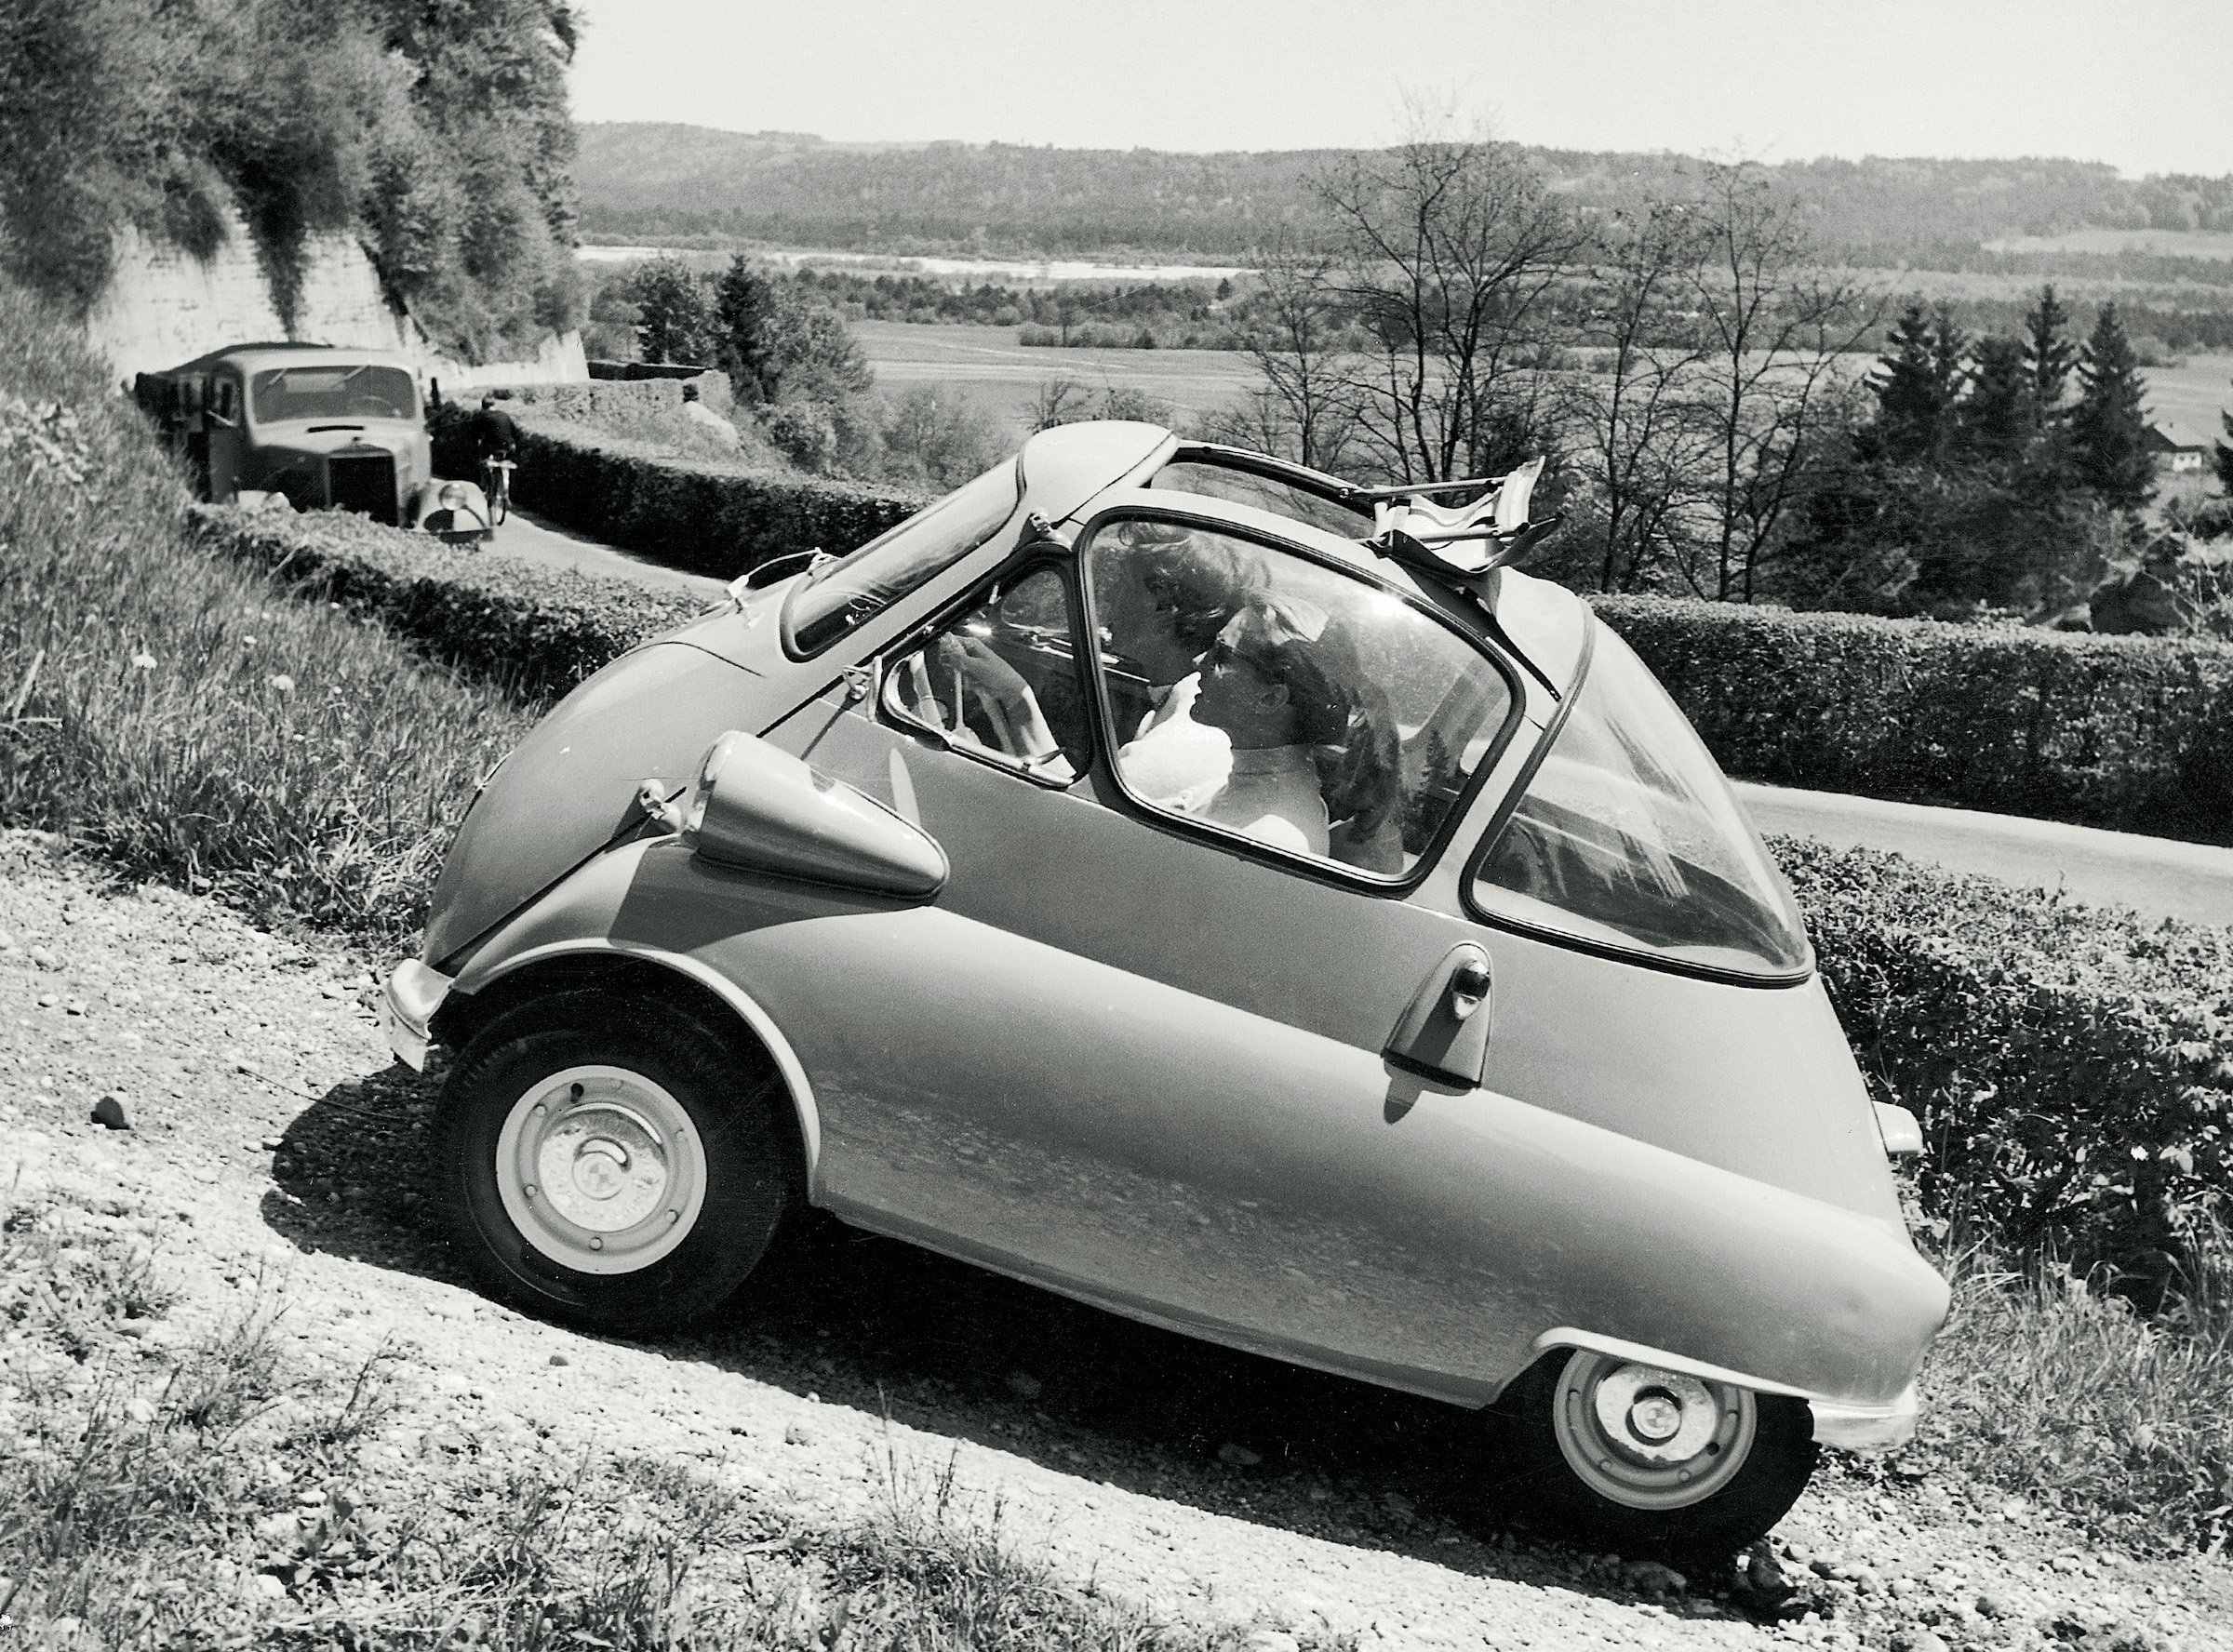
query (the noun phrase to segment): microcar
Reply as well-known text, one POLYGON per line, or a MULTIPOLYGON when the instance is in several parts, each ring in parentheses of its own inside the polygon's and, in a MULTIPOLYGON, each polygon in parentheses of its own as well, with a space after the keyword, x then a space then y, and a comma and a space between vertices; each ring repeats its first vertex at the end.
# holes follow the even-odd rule
POLYGON ((422 953, 388 978, 382 1019, 403 1060, 449 1052, 438 1166, 454 1232, 486 1287, 536 1312, 612 1332, 664 1327, 713 1312, 755 1270, 786 1214, 801 1206, 1159 1326, 1503 1418, 1497 1435, 1543 1504, 1604 1546, 1727 1549, 1764 1532, 1802 1491, 1820 1444, 1888 1448, 1914 1431, 1918 1370, 1949 1299, 1904 1228, 1889 1156, 1913 1148, 1913 1120, 1870 1102, 1788 891, 1709 753, 1637 656, 1572 593, 1507 566, 1548 526, 1527 518, 1533 467, 1453 500, 1444 488, 1373 488, 1134 422, 1063 426, 849 556, 788 556, 739 580, 721 608, 620 659, 577 688, 498 767, 469 809, 434 891, 422 953))

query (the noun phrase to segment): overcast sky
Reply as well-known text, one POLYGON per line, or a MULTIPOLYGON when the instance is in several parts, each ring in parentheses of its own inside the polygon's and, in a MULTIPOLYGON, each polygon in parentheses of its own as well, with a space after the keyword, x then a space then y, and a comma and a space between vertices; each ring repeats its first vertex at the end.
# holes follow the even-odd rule
POLYGON ((2233 0, 1102 0, 1091 6, 996 0, 580 0, 588 23, 571 82, 577 118, 813 132, 833 140, 955 140, 1205 151, 1384 144, 1397 136, 1405 98, 1458 101, 1512 140, 1584 149, 1662 149, 1778 160, 1826 155, 2065 156, 2106 161, 2129 172, 2233 173, 2233 0))

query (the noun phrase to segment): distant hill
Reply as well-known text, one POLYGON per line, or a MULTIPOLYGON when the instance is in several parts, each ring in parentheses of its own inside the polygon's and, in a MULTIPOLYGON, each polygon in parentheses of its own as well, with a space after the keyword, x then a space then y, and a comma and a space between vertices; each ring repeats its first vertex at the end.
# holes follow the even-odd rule
MULTIPOLYGON (((1053 149, 1003 144, 847 144, 790 133, 737 134, 679 124, 582 124, 574 171, 585 238, 713 235, 862 250, 967 249, 1064 255, 1131 251, 1231 258, 1266 241, 1281 223, 1307 217, 1306 177, 1341 151, 1200 153, 1053 149)), ((1873 158, 1790 162, 1772 168, 1777 180, 1814 206, 1823 246, 1858 263, 1968 269, 1985 241, 2087 230, 2233 231, 2233 177, 2125 179, 2106 165, 2055 159, 1982 161, 1873 158)), ((1609 203, 1633 187, 1663 180, 1684 162, 1678 155, 1528 150, 1555 187, 1588 203, 1609 203)))

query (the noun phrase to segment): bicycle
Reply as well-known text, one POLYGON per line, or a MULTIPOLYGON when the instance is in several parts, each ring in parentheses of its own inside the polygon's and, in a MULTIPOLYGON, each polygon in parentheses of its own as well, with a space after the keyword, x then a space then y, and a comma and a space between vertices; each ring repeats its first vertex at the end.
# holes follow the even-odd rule
POLYGON ((488 510, 490 526, 501 525, 508 517, 511 503, 510 489, 510 474, 516 467, 515 462, 507 459, 487 458, 482 462, 485 479, 484 495, 488 510))

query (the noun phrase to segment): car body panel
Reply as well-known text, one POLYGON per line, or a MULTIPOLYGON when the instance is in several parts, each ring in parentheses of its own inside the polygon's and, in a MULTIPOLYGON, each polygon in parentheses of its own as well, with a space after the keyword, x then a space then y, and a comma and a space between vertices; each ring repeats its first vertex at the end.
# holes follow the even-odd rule
MULTIPOLYGON (((1944 1315, 1943 1286, 1899 1233, 1876 1221, 1497 1093, 1424 1082, 1362 1051, 1010 933, 938 903, 903 903, 714 868, 665 839, 604 856, 499 936, 455 984, 469 993, 572 946, 693 961, 757 1005, 812 1082, 817 1152, 809 1196, 846 1219, 1172 1328, 1462 1404, 1484 1405, 1532 1360, 1541 1337, 1571 1325, 1745 1375, 1754 1384, 1863 1408, 1889 1406, 1912 1379, 1914 1355, 1944 1315), (1091 1002, 1103 1016, 1052 1036, 1050 1015, 1091 1002), (1211 1069, 1237 1082, 1206 1091, 1199 1075, 1211 1069)), ((1046 792, 1048 806, 1092 809, 1084 800, 1046 792)))

